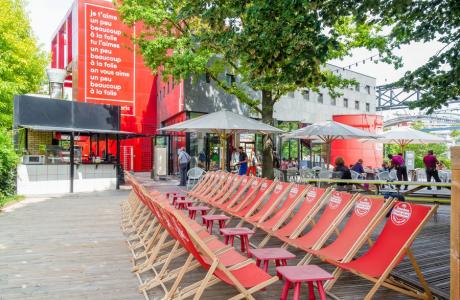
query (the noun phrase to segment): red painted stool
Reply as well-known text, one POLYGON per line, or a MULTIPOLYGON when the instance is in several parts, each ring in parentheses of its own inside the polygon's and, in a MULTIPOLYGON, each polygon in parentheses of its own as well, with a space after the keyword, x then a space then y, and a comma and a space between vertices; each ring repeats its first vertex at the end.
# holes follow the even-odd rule
POLYGON ((165 194, 167 199, 170 200, 170 196, 173 195, 174 196, 178 194, 177 192, 168 192, 165 194))
POLYGON ((175 207, 178 209, 186 209, 188 207, 192 206, 193 202, 194 201, 188 200, 177 200, 175 203, 175 207))
POLYGON ((178 200, 186 200, 186 196, 182 195, 179 195, 175 194, 174 196, 173 194, 173 198, 172 205, 175 206, 176 206, 177 199, 178 200))
POLYGON ((218 221, 219 227, 221 229, 226 227, 225 222, 230 219, 230 217, 220 214, 222 215, 206 215, 202 216, 203 221, 210 234, 212 234, 213 223, 214 221, 218 221))
POLYGON ((203 218, 206 214, 207 212, 210 208, 206 206, 189 206, 191 207, 187 207, 187 209, 189 213, 189 217, 193 220, 195 220, 197 212, 198 211, 202 212, 201 213, 201 215, 204 225, 204 220, 203 218))
POLYGON ((243 227, 241 228, 224 228, 220 229, 221 234, 224 236, 224 240, 227 245, 230 243, 233 247, 234 243, 234 238, 236 235, 240 235, 241 252, 247 252, 248 257, 250 256, 249 249, 250 248, 249 241, 249 237, 247 237, 251 234, 254 234, 254 231, 248 228, 243 227))
POLYGON ((286 300, 291 284, 294 284, 294 300, 299 300, 300 296, 301 282, 308 282, 309 290, 309 300, 315 300, 314 287, 313 283, 316 282, 319 294, 321 300, 326 300, 326 294, 323 285, 322 281, 333 279, 332 275, 318 266, 314 265, 302 265, 300 266, 285 266, 277 267, 276 269, 279 274, 283 276, 286 280, 280 299, 281 300, 286 300))
MULTIPOLYGON (((249 249, 250 254, 256 258, 256 264, 260 267, 263 262, 263 270, 268 273, 268 265, 270 260, 274 260, 276 267, 283 266, 287 266, 287 260, 297 258, 294 254, 285 249, 281 248, 262 248, 258 249, 249 249)), ((282 279, 282 275, 278 273, 279 279, 282 279)))

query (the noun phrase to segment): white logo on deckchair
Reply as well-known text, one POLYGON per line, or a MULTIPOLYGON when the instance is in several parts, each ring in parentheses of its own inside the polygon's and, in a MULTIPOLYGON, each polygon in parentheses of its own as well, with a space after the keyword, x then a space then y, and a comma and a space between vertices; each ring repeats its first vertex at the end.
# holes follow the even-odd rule
POLYGON ((340 205, 342 201, 341 195, 333 194, 330 199, 328 204, 331 209, 337 209, 340 205))
POLYGON ((409 203, 397 203, 394 207, 391 214, 391 221, 396 225, 402 225, 406 223, 410 218, 412 213, 412 209, 409 203))
POLYGON ((242 183, 246 184, 248 181, 248 179, 249 178, 245 177, 242 182, 242 183))
POLYGON ((314 189, 310 190, 307 194, 307 198, 306 199, 307 203, 312 203, 315 199, 317 195, 317 193, 316 189, 314 189))
POLYGON ((253 187, 257 186, 259 182, 257 181, 259 180, 254 180, 253 184, 252 182, 252 187, 253 187))
POLYGON ((267 186, 268 188, 268 183, 266 182, 264 182, 261 187, 262 192, 263 191, 266 190, 267 186))
POLYGON ((367 198, 363 198, 357 201, 355 207, 355 214, 361 217, 362 217, 368 214, 372 207, 372 200, 366 197, 367 198))
POLYGON ((282 184, 278 184, 277 186, 276 184, 275 191, 273 192, 278 193, 282 190, 283 187, 282 184))
POLYGON ((221 175, 221 179, 224 179, 225 177, 225 175, 221 175))
POLYGON ((296 186, 292 188, 289 194, 291 195, 289 196, 296 196, 299 190, 297 186, 296 186))

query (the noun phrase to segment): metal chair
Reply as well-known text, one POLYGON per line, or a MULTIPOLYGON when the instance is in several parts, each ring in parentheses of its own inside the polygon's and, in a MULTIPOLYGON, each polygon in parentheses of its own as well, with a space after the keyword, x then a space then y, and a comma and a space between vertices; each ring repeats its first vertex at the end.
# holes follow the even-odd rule
POLYGON ((419 169, 421 168, 417 169, 416 170, 416 175, 417 181, 427 181, 426 172, 424 169, 419 169))
POLYGON ((188 190, 189 189, 193 187, 200 179, 205 173, 205 172, 203 169, 196 167, 192 168, 187 172, 187 182, 186 186, 188 190))
POLYGON ((281 171, 280 170, 275 168, 274 171, 274 176, 276 180, 282 181, 283 177, 284 177, 281 171))
POLYGON ((331 179, 332 177, 332 171, 327 170, 323 170, 319 172, 318 177, 321 179, 331 179))
POLYGON ((353 170, 350 170, 351 176, 353 180, 365 179, 363 175, 353 170))

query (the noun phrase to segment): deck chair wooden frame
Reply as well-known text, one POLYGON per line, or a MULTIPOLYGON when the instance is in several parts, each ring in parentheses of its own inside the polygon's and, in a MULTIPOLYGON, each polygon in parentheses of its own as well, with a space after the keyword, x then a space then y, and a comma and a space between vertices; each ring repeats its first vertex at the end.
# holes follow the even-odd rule
MULTIPOLYGON (((364 299, 368 300, 372 299, 379 288, 383 286, 406 295, 419 299, 433 299, 433 296, 427 283, 415 258, 410 249, 410 247, 417 236, 423 228, 427 221, 431 218, 438 208, 438 205, 433 205, 427 212, 423 218, 418 224, 414 230, 406 240, 403 245, 392 259, 380 276, 376 278, 350 268, 346 268, 346 263, 340 263, 327 260, 327 262, 331 263, 345 270, 370 281, 374 283, 374 285, 365 297, 364 299), (413 266, 419 280, 423 288, 423 292, 421 292, 408 285, 401 283, 390 277, 391 271, 395 268, 405 255, 407 255, 413 266)), ((394 208, 392 214, 386 222, 392 222, 392 216, 394 213, 394 208)), ((373 246, 367 252, 373 251, 373 246)), ((400 203, 402 202, 396 202, 395 207, 400 203)), ((385 226, 380 236, 380 237, 385 229, 385 226)), ((358 262, 359 258, 353 262, 358 262)), ((412 206, 416 204, 408 204, 412 206)), ((376 243, 377 243, 379 238, 377 238, 376 243)))

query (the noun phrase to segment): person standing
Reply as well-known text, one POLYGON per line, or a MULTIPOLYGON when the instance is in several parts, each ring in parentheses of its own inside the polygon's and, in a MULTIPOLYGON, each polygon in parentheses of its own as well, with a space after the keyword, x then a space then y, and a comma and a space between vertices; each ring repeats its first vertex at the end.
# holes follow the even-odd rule
POLYGON ((243 147, 239 147, 238 149, 239 155, 239 162, 236 164, 240 166, 239 171, 239 175, 246 175, 248 166, 248 158, 246 153, 244 152, 243 147))
MULTIPOLYGON (((395 168, 397 173, 397 177, 399 181, 408 181, 408 177, 407 170, 404 159, 403 159, 402 155, 395 155, 389 154, 388 157, 390 161, 391 164, 390 169, 395 168)), ((405 190, 407 190, 409 185, 405 185, 405 190)))
POLYGON ((251 152, 248 162, 248 169, 246 175, 248 175, 249 176, 252 172, 253 176, 257 176, 257 166, 258 162, 256 154, 254 149, 252 147, 251 152))
POLYGON ((185 147, 181 147, 179 151, 178 157, 180 176, 180 182, 179 186, 186 186, 187 174, 188 165, 191 159, 190 155, 185 151, 185 147))
MULTIPOLYGON (((427 154, 427 155, 424 156, 423 161, 425 168, 428 183, 429 182, 431 182, 431 178, 433 177, 436 183, 437 182, 441 182, 441 181, 438 174, 437 166, 439 162, 434 154, 433 150, 429 150, 427 154)), ((426 189, 431 190, 431 186, 426 189)), ((437 188, 440 189, 440 187, 437 188)))

